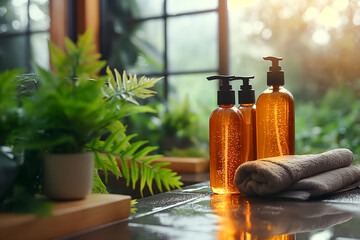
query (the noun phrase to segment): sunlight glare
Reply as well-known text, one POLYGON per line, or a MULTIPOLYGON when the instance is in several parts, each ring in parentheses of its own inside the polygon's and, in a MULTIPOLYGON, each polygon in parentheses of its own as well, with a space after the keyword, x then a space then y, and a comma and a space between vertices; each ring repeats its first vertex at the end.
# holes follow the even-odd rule
POLYGON ((303 15, 303 20, 306 22, 308 22, 317 18, 319 14, 319 12, 317 8, 313 7, 308 7, 303 15))
POLYGON ((333 4, 333 6, 337 9, 341 11, 345 10, 348 6, 349 5, 349 1, 347 0, 335 0, 333 4))
POLYGON ((232 11, 235 10, 236 10, 243 7, 251 5, 254 3, 254 0, 228 0, 228 9, 232 11))
POLYGON ((352 19, 354 25, 360 25, 360 9, 359 9, 354 13, 353 17, 353 21, 352 19))
POLYGON ((272 31, 268 28, 266 28, 262 33, 262 37, 267 40, 269 40, 270 39, 272 35, 272 31))
POLYGON ((330 36, 328 32, 329 31, 327 31, 323 29, 317 29, 312 36, 312 41, 319 45, 326 45, 330 40, 330 36))
POLYGON ((285 7, 281 9, 279 13, 279 17, 282 19, 284 19, 291 18, 294 14, 294 9, 289 7, 285 7))
POLYGON ((46 15, 44 13, 37 5, 33 4, 31 4, 30 7, 29 11, 30 15, 30 18, 33 20, 38 21, 44 19, 46 15))
POLYGON ((319 23, 324 26, 329 28, 333 27, 334 28, 339 27, 340 23, 340 17, 338 11, 331 7, 325 7, 321 12, 317 19, 318 23, 319 23))

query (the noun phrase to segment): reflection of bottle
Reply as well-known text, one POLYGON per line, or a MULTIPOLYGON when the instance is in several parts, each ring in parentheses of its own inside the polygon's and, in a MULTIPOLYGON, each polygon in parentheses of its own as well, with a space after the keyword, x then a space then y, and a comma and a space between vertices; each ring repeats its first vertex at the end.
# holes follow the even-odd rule
POLYGON ((255 91, 251 88, 253 87, 249 84, 249 80, 254 78, 254 76, 249 77, 241 76, 237 77, 237 76, 232 79, 239 79, 243 80, 243 85, 241 86, 241 90, 238 91, 239 109, 242 112, 244 120, 244 129, 243 146, 244 160, 245 162, 253 160, 256 160, 256 150, 257 152, 256 143, 256 114, 255 95, 255 91))
MULTIPOLYGON (((254 230, 259 228, 258 224, 263 224, 265 223, 257 220, 260 220, 255 217, 256 221, 253 222, 253 218, 252 213, 253 202, 249 200, 243 196, 239 195, 222 195, 212 194, 211 197, 210 205, 213 210, 214 214, 220 216, 218 224, 219 227, 218 236, 217 236, 219 240, 235 239, 246 240, 295 240, 295 234, 272 235, 266 234, 262 234, 258 235, 254 230)), ((259 227, 267 229, 270 233, 273 227, 270 220, 267 226, 259 227)), ((255 212, 259 210, 259 205, 255 204, 255 212)))
POLYGON ((259 97, 257 101, 257 118, 256 122, 257 140, 257 159, 285 155, 291 155, 295 154, 295 131, 294 108, 294 99, 290 92, 283 87, 284 83, 284 73, 278 63, 283 58, 270 57, 266 57, 263 59, 272 61, 272 65, 269 72, 267 74, 267 85, 270 87, 264 91, 259 97))
POLYGON ((207 78, 209 80, 214 80, 218 79, 222 80, 218 94, 218 103, 219 107, 212 112, 209 123, 210 131, 209 130, 210 138, 210 185, 214 193, 225 194, 240 193, 234 184, 235 172, 239 165, 244 162, 242 154, 243 117, 240 111, 234 107, 235 101, 235 93, 228 81, 234 76, 212 76, 207 78))

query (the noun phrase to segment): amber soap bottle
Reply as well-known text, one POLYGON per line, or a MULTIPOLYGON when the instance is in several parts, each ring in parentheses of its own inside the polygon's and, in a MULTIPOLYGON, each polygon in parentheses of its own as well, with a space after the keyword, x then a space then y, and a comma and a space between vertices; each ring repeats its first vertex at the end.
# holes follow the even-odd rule
POLYGON ((234 76, 209 76, 207 80, 221 80, 220 84, 220 88, 218 92, 218 103, 219 107, 212 112, 209 123, 210 161, 210 185, 213 192, 220 194, 231 194, 240 193, 234 184, 234 180, 235 172, 239 165, 244 162, 242 150, 243 124, 243 117, 240 111, 234 106, 235 102, 235 92, 229 82, 234 76))
POLYGON ((250 79, 254 79, 254 76, 237 76, 232 79, 239 79, 243 81, 243 84, 238 92, 239 109, 242 113, 244 121, 243 149, 244 157, 244 162, 255 160, 257 159, 256 136, 256 113, 255 96, 255 92, 252 88, 252 85, 249 84, 250 79))
POLYGON ((257 101, 256 120, 257 144, 257 159, 285 155, 291 155, 295 154, 295 134, 294 103, 294 99, 291 93, 283 87, 284 83, 284 73, 279 65, 279 61, 283 58, 273 57, 264 57, 264 60, 268 60, 272 61, 272 65, 267 73, 267 85, 269 86, 259 97, 257 101))

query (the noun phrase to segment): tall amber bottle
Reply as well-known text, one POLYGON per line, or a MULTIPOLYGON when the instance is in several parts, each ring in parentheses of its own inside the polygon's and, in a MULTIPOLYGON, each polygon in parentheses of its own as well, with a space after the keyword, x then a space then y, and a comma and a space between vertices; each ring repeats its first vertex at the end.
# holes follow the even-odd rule
POLYGON ((245 162, 255 160, 257 159, 256 136, 256 113, 255 96, 255 92, 252 88, 252 85, 249 84, 249 80, 254 78, 254 76, 240 76, 232 79, 239 79, 243 80, 243 84, 238 92, 239 110, 242 112, 244 121, 244 127, 243 146, 244 160, 245 162))
POLYGON ((244 162, 242 150, 243 120, 241 112, 234 106, 235 102, 235 93, 228 81, 234 76, 213 76, 206 78, 209 80, 213 80, 218 79, 222 80, 218 94, 218 103, 219 107, 212 112, 209 123, 210 131, 209 130, 210 138, 210 185, 213 192, 220 194, 234 194, 239 192, 234 183, 235 172, 239 165, 244 162))
POLYGON ((272 61, 272 65, 267 74, 267 85, 270 87, 264 91, 259 97, 257 101, 256 131, 257 133, 257 159, 285 155, 291 155, 295 154, 295 123, 294 114, 294 99, 291 93, 283 87, 284 83, 284 73, 278 63, 283 58, 271 57, 264 57, 264 59, 272 61))

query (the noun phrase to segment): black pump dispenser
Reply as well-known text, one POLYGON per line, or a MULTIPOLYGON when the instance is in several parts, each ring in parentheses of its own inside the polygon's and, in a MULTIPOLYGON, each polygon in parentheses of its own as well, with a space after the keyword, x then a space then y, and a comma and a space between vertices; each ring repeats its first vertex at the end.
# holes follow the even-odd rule
POLYGON ((238 91, 238 96, 239 104, 254 104, 255 102, 255 92, 252 88, 252 85, 249 84, 249 80, 252 79, 254 79, 254 76, 236 76, 230 80, 236 80, 238 79, 243 80, 243 84, 240 88, 242 89, 238 91))
POLYGON ((216 75, 214 76, 210 76, 206 78, 210 81, 213 80, 222 80, 220 84, 220 90, 216 93, 218 93, 218 96, 217 101, 218 105, 234 105, 235 103, 235 92, 236 91, 232 90, 232 86, 229 83, 230 80, 236 76, 220 75, 216 75))
POLYGON ((263 57, 264 60, 268 60, 272 61, 272 65, 267 73, 267 85, 270 86, 275 86, 284 85, 284 73, 285 72, 281 71, 281 66, 279 66, 279 61, 283 59, 282 57, 276 57, 271 56, 267 57, 263 57))

